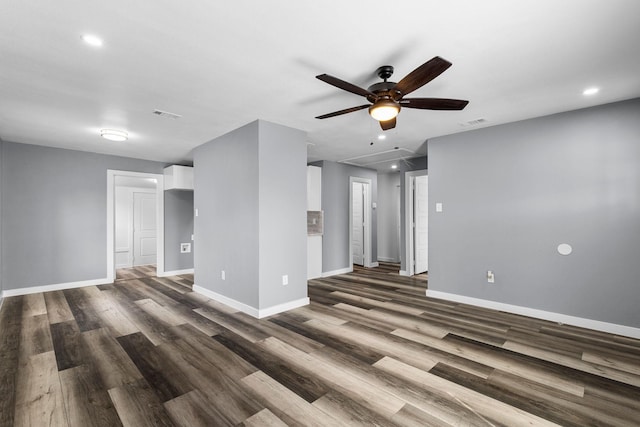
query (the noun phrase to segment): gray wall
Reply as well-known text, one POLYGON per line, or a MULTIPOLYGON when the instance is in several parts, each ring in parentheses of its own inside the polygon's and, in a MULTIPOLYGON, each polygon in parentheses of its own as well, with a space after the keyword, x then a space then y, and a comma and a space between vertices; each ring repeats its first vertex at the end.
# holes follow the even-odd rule
MULTIPOLYGON (((2 228, 3 230, 2 221, 2 199, 3 187, 2 183, 3 157, 3 147, 4 143, 0 138, 0 242, 3 242, 3 237, 2 228)), ((2 250, 2 244, 0 243, 0 307, 2 306, 3 284, 3 273, 2 250)))
POLYGON ((257 309, 266 308, 306 297, 306 146, 304 132, 261 121, 255 121, 194 149, 195 206, 199 214, 195 219, 195 238, 197 245, 195 256, 195 280, 197 285, 257 309), (282 286, 282 277, 287 273, 290 285, 282 286), (222 269, 226 275, 226 280, 221 279, 222 269))
POLYGON ((377 174, 378 189, 377 228, 377 237, 378 261, 400 262, 400 242, 399 238, 400 226, 399 218, 400 214, 400 182, 401 174, 396 172, 377 174))
POLYGON ((257 287, 259 282, 258 213, 259 202, 258 171, 258 123, 254 122, 198 147, 194 151, 194 206, 198 213, 194 223, 195 241, 198 249, 194 254, 195 281, 197 285, 253 307, 257 309, 259 302, 257 287), (221 273, 224 269, 227 280, 221 280, 221 273))
MULTIPOLYGON (((371 203, 377 203, 378 199, 377 180, 377 174, 375 170, 328 161, 314 162, 313 165, 322 167, 322 205, 324 213, 323 258, 323 272, 329 272, 349 268, 350 251, 349 244, 349 193, 350 177, 358 177, 372 180, 371 197, 371 203)), ((377 262, 377 212, 374 208, 371 213, 372 251, 372 262, 377 262)))
POLYGON ((24 144, 4 142, 2 148, 1 188, 2 192, 2 282, 5 290, 44 285, 99 279, 106 277, 106 215, 107 169, 154 173, 161 173, 165 165, 157 162, 24 144))
POLYGON ((305 132, 259 120, 259 193, 260 301, 260 309, 307 297, 307 210, 306 163, 307 149, 305 132), (289 285, 282 286, 282 277, 288 275, 289 285))
POLYGON ((640 123, 640 99, 628 101, 442 137, 429 141, 429 289, 634 327, 640 327, 640 288, 637 281, 640 275, 640 123), (556 249, 559 243, 570 243, 574 250, 570 256, 560 256, 556 249), (496 284, 487 284, 486 270, 495 271, 496 284), (443 213, 435 213, 435 202, 443 203, 443 213))
POLYGON ((193 225, 194 191, 173 190, 164 192, 164 208, 165 220, 164 235, 165 239, 164 243, 165 247, 165 271, 173 271, 193 268, 194 242, 192 242, 191 237, 194 232, 193 225), (191 253, 180 253, 180 243, 192 243, 191 253))

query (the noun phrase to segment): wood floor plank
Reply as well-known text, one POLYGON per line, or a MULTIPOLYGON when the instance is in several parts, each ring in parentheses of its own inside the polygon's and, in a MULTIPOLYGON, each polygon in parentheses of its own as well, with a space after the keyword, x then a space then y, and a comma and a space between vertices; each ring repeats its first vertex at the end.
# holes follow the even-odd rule
POLYGON ((53 345, 50 330, 48 317, 46 313, 38 315, 23 317, 20 344, 20 357, 22 358, 46 352, 53 351, 53 345))
POLYGON ((92 365, 82 365, 59 372, 65 404, 65 408, 70 426, 93 426, 97 427, 104 426, 118 426, 122 424, 109 395, 99 375, 92 365))
POLYGON ((53 291, 44 293, 47 314, 51 324, 74 320, 73 314, 62 291, 53 291))
POLYGON ((405 402, 385 390, 372 388, 369 382, 360 377, 321 360, 313 356, 298 350, 275 338, 271 337, 258 343, 259 346, 285 360, 288 364, 296 366, 300 369, 307 370, 308 374, 315 374, 328 383, 332 384, 333 388, 353 399, 358 403, 383 416, 389 418, 404 406, 405 402))
POLYGON ((261 371, 258 371, 242 379, 242 383, 269 409, 287 424, 292 425, 304 425, 312 427, 346 426, 348 425, 340 422, 329 414, 322 411, 309 403, 261 371))
POLYGON ((378 416, 363 406, 339 392, 332 390, 317 400, 313 402, 313 405, 348 426, 360 426, 399 427, 396 423, 382 417, 378 416))
POLYGON ((60 371, 81 365, 90 361, 87 355, 87 351, 81 339, 81 332, 75 320, 56 323, 50 325, 51 334, 58 368, 60 371))
POLYGON ((242 427, 288 427, 285 423, 268 409, 265 408, 259 412, 250 417, 241 424, 242 427))
POLYGON ((105 326, 95 312, 90 301, 90 295, 88 295, 86 289, 80 288, 74 289, 67 289, 63 291, 68 304, 79 328, 81 332, 87 331, 104 327, 105 326))
POLYGON ((56 426, 68 426, 66 413, 64 409, 63 396, 54 352, 51 351, 30 356, 20 362, 20 368, 18 372, 16 383, 15 414, 14 426, 19 427, 56 426))
POLYGON ((135 381, 144 378, 136 366, 114 337, 110 335, 108 328, 101 328, 81 333, 81 338, 90 358, 107 389, 118 387, 135 381))
POLYGON ((158 350, 180 368, 183 378, 192 387, 201 391, 220 414, 224 416, 226 421, 231 424, 237 424, 264 408, 235 381, 229 377, 219 368, 209 362, 190 346, 180 339, 172 342, 168 342, 158 346, 158 350))
POLYGON ((119 417, 125 427, 156 427, 161 426, 170 427, 175 426, 162 404, 145 380, 143 379, 137 381, 125 384, 118 387, 109 389, 108 393, 113 402, 119 417))
POLYGON ((0 312, 0 421, 0 426, 12 426, 14 423, 14 417, 16 382, 16 378, 19 371, 19 354, 21 330, 22 318, 23 300, 22 296, 4 298, 0 312))
POLYGON ((141 333, 135 333, 129 335, 118 337, 117 340, 126 353, 155 393, 161 402, 165 402, 188 392, 193 389, 183 381, 180 369, 172 362, 161 355, 153 344, 141 333))
POLYGON ((212 405, 199 390, 194 390, 177 397, 164 403, 164 406, 174 424, 181 427, 236 426, 231 422, 212 405))
POLYGON ((532 366, 523 361, 513 352, 492 351, 482 346, 478 343, 474 345, 468 340, 460 340, 436 339, 410 331, 398 329, 393 334, 425 345, 443 351, 499 369, 538 382, 578 396, 584 396, 584 387, 578 382, 566 379, 540 368, 540 366, 532 366))
POLYGON ((231 332, 225 332, 213 338, 229 349, 241 357, 253 366, 276 380, 293 392, 308 402, 313 402, 330 390, 326 383, 320 380, 315 375, 310 375, 306 372, 283 363, 282 359, 275 357, 268 352, 256 347, 241 337, 231 332))
MULTIPOLYGON (((388 357, 385 358, 373 365, 380 369, 419 384, 441 394, 445 397, 449 396, 459 403, 463 413, 465 408, 476 416, 475 423, 480 424, 485 421, 490 425, 494 421, 504 425, 524 425, 557 426, 557 424, 501 402, 441 378, 437 376, 388 357)), ((451 420, 455 423, 459 420, 451 420)))
POLYGON ((23 296, 23 309, 22 316, 25 317, 36 316, 40 315, 47 314, 46 304, 45 302, 43 293, 36 293, 32 294, 28 294, 23 296))

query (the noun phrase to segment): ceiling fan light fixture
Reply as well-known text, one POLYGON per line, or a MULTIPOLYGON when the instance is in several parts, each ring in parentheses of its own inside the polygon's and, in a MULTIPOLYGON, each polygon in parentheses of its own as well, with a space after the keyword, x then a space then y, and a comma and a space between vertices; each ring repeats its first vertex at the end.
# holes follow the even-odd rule
POLYGON ((119 142, 127 141, 128 137, 128 133, 125 131, 113 129, 100 129, 100 136, 108 140, 119 142))
POLYGON ((400 110, 400 105, 393 101, 388 99, 384 99, 378 101, 372 105, 369 109, 369 113, 375 120, 380 121, 387 121, 392 119, 396 117, 400 110))

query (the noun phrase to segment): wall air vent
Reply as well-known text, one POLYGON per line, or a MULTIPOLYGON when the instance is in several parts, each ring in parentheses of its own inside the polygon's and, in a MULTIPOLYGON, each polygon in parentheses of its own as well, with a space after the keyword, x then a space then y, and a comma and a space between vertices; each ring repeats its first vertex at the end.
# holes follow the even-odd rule
POLYGON ((157 109, 153 111, 153 114, 164 117, 175 119, 181 118, 182 117, 181 115, 165 111, 159 110, 157 110, 157 109))
POLYGON ((470 127, 482 125, 487 123, 488 122, 486 119, 482 118, 477 118, 479 119, 476 119, 465 122, 460 123, 461 126, 464 127, 470 127))

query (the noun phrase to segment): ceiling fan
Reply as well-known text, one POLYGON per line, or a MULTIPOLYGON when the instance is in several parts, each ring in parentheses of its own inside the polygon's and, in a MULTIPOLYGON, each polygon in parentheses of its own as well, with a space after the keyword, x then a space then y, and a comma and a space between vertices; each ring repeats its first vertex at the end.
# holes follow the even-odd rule
POLYGON ((365 89, 332 76, 325 74, 318 75, 316 78, 343 90, 365 97, 370 103, 318 116, 317 119, 325 119, 369 108, 369 113, 374 119, 379 121, 383 131, 396 127, 396 117, 402 107, 419 109, 440 110, 463 110, 469 102, 465 100, 438 98, 403 98, 405 96, 421 87, 437 77, 453 64, 437 55, 411 72, 397 83, 388 81, 394 70, 393 66, 387 65, 378 68, 376 73, 383 81, 374 84, 365 89))

